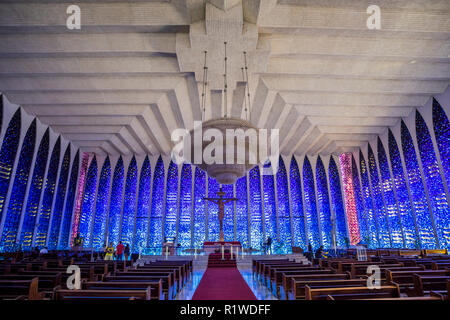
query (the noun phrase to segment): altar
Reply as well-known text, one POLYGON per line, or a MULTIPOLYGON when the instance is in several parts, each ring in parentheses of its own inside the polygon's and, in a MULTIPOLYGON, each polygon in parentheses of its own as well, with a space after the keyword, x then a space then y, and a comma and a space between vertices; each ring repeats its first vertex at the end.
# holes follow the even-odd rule
POLYGON ((241 251, 241 243, 238 241, 215 241, 217 242, 209 241, 205 241, 203 245, 203 249, 206 254, 214 253, 217 249, 220 253, 222 249, 223 246, 225 251, 226 250, 230 250, 231 252, 231 247, 233 247, 233 252, 236 252, 236 250, 241 251))

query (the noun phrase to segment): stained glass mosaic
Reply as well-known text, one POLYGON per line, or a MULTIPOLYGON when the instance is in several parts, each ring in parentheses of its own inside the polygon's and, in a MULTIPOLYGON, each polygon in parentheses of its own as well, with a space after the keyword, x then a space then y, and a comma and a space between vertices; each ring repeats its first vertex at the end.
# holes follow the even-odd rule
POLYGON ((177 217, 178 195, 178 168, 177 164, 171 161, 169 165, 166 181, 166 200, 164 214, 165 214, 164 221, 164 239, 171 240, 176 239, 177 231, 177 217))
POLYGON ((382 143, 380 138, 378 138, 377 141, 378 159, 380 170, 381 183, 386 209, 391 240, 391 246, 394 248, 403 248, 404 246, 402 228, 399 217, 397 204, 396 197, 394 190, 388 162, 384 147, 382 143))
POLYGON ((106 227, 106 221, 108 205, 109 194, 111 181, 111 164, 109 156, 107 156, 102 166, 99 178, 98 188, 96 201, 94 219, 93 223, 92 234, 91 247, 98 250, 98 249, 102 248, 105 243, 106 227))
POLYGON ((106 242, 111 244, 111 242, 115 245, 117 245, 119 240, 119 233, 121 218, 122 199, 124 186, 124 165, 122 157, 119 158, 115 166, 112 183, 108 217, 108 234, 106 242))
MULTIPOLYGON (((329 168, 329 176, 330 190, 331 204, 332 212, 334 212, 334 217, 335 240, 336 246, 341 248, 345 246, 345 238, 348 238, 347 231, 345 213, 340 181, 339 173, 338 168, 334 159, 331 155, 330 157, 329 168)), ((351 177, 351 167, 349 171, 351 177)))
POLYGON ((248 189, 247 184, 247 176, 239 178, 236 182, 235 187, 235 193, 237 200, 235 205, 236 225, 236 240, 241 242, 243 248, 249 248, 249 222, 248 201, 248 197, 247 193, 248 189))
POLYGON ((154 172, 153 178, 152 197, 150 218, 149 235, 149 243, 150 251, 156 253, 161 252, 163 239, 162 240, 163 224, 164 202, 164 195, 165 175, 163 159, 159 156, 154 172))
POLYGON ((192 211, 193 207, 192 182, 192 170, 190 164, 183 164, 181 171, 180 192, 180 202, 178 212, 178 218, 179 222, 178 229, 178 242, 182 249, 191 248, 191 243, 192 237, 191 233, 192 211))
POLYGON ((298 166, 296 159, 292 156, 290 167, 290 187, 291 203, 293 239, 293 245, 296 247, 300 247, 304 250, 307 250, 307 242, 305 224, 305 219, 303 211, 302 187, 300 174, 298 166))
POLYGON ((304 196, 305 203, 304 205, 305 211, 306 225, 308 244, 312 244, 311 245, 314 251, 321 245, 320 240, 319 225, 318 220, 316 200, 314 182, 314 178, 312 169, 311 165, 307 156, 305 156, 303 168, 303 174, 304 196))
POLYGON ((422 166, 433 216, 439 247, 450 249, 450 209, 447 200, 445 191, 432 141, 429 132, 428 128, 424 120, 418 111, 416 111, 416 126, 417 142, 422 162, 422 166))
POLYGON ((151 167, 149 158, 146 156, 141 169, 139 181, 138 202, 136 212, 136 221, 135 236, 132 248, 132 253, 137 253, 146 247, 147 247, 148 226, 149 220, 150 201, 151 189, 151 167))
POLYGON ((50 219, 50 214, 51 214, 54 195, 56 187, 56 181, 59 167, 61 148, 61 140, 60 136, 59 136, 54 146, 51 156, 47 172, 46 180, 43 193, 43 196, 37 223, 38 223, 35 238, 35 245, 41 247, 46 245, 50 219))
POLYGON ((124 197, 123 202, 121 226, 121 230, 120 231, 121 235, 120 240, 122 241, 123 245, 127 244, 131 246, 133 238, 136 206, 137 184, 138 170, 137 163, 135 157, 133 157, 130 162, 127 172, 126 180, 124 197))
POLYGON ((332 229, 333 229, 331 219, 330 204, 328 190, 327 177, 323 163, 320 156, 318 156, 316 166, 316 176, 317 194, 318 214, 320 226, 320 230, 321 244, 326 248, 333 248, 332 229))
POLYGON ((260 171, 258 165, 249 171, 249 209, 250 215, 250 247, 259 250, 262 248, 262 244, 265 238, 263 232, 262 208, 261 185, 261 180, 260 171))
POLYGON ((289 197, 289 191, 287 174, 285 165, 283 160, 280 156, 278 164, 278 169, 276 175, 277 198, 278 212, 279 251, 278 249, 278 253, 287 254, 292 252, 292 240, 291 219, 289 197))
POLYGON ((205 202, 204 197, 206 197, 206 173, 202 170, 196 166, 195 170, 194 183, 194 202, 193 225, 193 247, 197 249, 201 249, 206 238, 206 228, 205 230, 206 221, 205 202))
POLYGON ((5 251, 12 252, 19 249, 16 243, 16 239, 26 191, 36 140, 36 119, 34 119, 30 125, 25 135, 20 152, 9 202, 3 227, 0 245, 0 251, 4 252, 5 251))

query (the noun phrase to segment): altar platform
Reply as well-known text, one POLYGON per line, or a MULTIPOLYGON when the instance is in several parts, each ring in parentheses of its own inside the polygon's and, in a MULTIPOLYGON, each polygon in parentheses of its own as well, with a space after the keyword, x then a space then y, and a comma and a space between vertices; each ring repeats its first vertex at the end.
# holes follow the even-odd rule
POLYGON ((213 253, 217 250, 222 250, 222 247, 224 247, 224 250, 231 250, 232 246, 235 253, 237 249, 240 253, 241 251, 241 243, 238 241, 205 241, 203 245, 203 249, 205 253, 206 254, 213 253))

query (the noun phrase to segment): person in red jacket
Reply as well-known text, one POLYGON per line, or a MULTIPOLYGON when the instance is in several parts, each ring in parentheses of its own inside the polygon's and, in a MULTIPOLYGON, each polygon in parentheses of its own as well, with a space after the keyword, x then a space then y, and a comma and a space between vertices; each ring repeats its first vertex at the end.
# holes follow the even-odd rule
POLYGON ((124 247, 121 241, 119 241, 119 243, 116 247, 116 256, 117 260, 123 260, 123 255, 124 247))

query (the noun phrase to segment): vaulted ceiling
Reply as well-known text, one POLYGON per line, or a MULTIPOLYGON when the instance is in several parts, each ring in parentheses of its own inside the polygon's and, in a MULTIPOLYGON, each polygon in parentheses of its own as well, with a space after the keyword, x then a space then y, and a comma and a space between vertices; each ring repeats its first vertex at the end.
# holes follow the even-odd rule
POLYGON ((17 104, 85 151, 107 154, 169 154, 173 146, 169 136, 175 128, 192 129, 194 121, 202 119, 201 95, 203 88, 204 51, 207 51, 208 79, 204 119, 225 115, 247 118, 260 128, 280 128, 280 146, 282 154, 328 154, 354 151, 421 106, 433 95, 444 91, 450 82, 450 0, 379 0, 375 2, 381 9, 381 30, 369 30, 366 23, 369 15, 366 11, 372 0, 258 0, 76 1, 81 10, 81 30, 69 30, 66 26, 67 8, 73 1, 11 1, 0 2, 0 89, 10 101, 17 104), (224 46, 227 41, 228 97, 222 100, 224 46), (244 50, 247 55, 251 105, 249 115, 244 112, 247 101, 244 67, 244 50))

